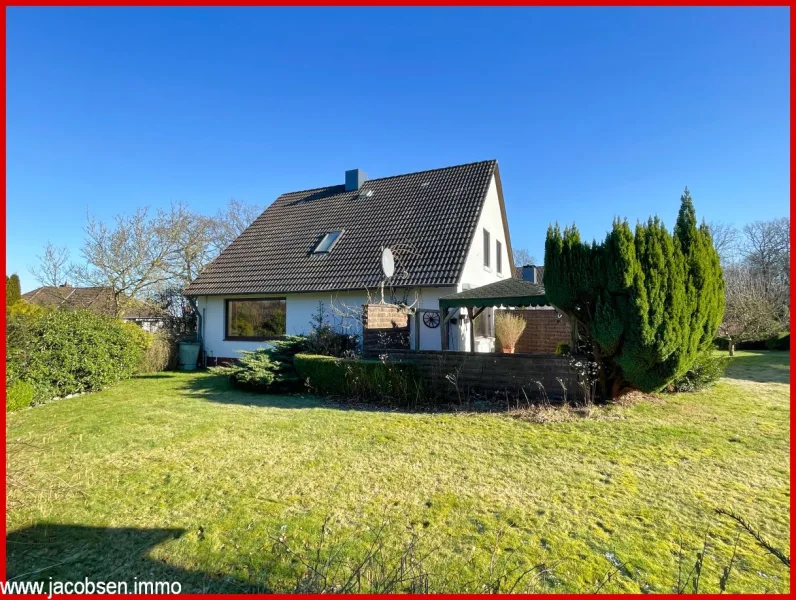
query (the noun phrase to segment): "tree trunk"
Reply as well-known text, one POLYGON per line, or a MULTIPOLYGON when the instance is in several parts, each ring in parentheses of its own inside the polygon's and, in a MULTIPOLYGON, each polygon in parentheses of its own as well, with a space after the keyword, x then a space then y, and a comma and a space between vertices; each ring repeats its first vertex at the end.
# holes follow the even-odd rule
POLYGON ((729 356, 731 356, 731 357, 735 355, 735 342, 731 340, 730 340, 728 344, 728 348, 729 356))

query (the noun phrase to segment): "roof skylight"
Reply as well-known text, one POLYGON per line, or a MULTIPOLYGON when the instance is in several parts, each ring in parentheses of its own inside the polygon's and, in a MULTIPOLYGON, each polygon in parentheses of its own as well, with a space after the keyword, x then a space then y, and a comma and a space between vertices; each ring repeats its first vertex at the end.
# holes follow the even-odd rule
POLYGON ((313 253, 326 253, 330 252, 332 248, 343 232, 341 231, 334 231, 326 234, 317 245, 313 251, 313 253))

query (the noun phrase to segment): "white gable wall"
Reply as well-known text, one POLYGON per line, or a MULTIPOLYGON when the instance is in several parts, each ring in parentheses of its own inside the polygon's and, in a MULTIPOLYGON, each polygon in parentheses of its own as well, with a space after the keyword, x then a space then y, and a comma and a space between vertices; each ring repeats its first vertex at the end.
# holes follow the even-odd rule
MULTIPOLYGON (((509 255, 505 237, 504 225, 495 178, 493 176, 488 189, 487 194, 462 273, 458 291, 478 287, 504 279, 512 276, 513 261, 509 255), (484 265, 484 251, 483 232, 485 228, 490 233, 490 263, 488 267, 484 265), (496 240, 501 243, 502 267, 500 274, 496 270, 497 260, 496 240)), ((469 332, 470 323, 466 323, 458 328, 459 340, 459 349, 470 351, 469 332)), ((485 351, 494 349, 494 340, 490 338, 476 339, 477 350, 485 351)), ((488 317, 492 318, 492 309, 487 309, 488 317)), ((461 315, 467 315, 462 308, 461 315)))

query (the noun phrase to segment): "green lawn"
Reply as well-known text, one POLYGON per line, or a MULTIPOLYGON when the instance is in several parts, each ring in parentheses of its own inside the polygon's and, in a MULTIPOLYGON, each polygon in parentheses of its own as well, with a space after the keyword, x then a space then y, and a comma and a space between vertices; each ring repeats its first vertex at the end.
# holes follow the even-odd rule
MULTIPOLYGON (((664 396, 599 411, 594 418, 540 425, 501 414, 423 414, 341 409, 314 398, 255 395, 234 390, 225 381, 207 374, 161 374, 137 378, 100 393, 61 401, 8 415, 8 573, 20 579, 179 579, 185 591, 292 591, 301 565, 282 556, 275 541, 281 534, 297 550, 306 539, 312 552, 325 518, 330 518, 324 548, 351 562, 364 555, 381 526, 384 557, 397 557, 413 534, 430 591, 476 591, 501 580, 504 590, 527 569, 537 566, 514 590, 589 591, 644 591, 669 592, 677 583, 679 564, 687 575, 705 539, 709 542, 699 591, 717 591, 721 567, 728 564, 738 527, 711 512, 716 505, 734 509, 786 552, 789 545, 789 353, 738 352, 720 385, 704 392, 664 396)), ((732 592, 788 591, 790 573, 747 535, 741 535, 727 589, 732 592)))

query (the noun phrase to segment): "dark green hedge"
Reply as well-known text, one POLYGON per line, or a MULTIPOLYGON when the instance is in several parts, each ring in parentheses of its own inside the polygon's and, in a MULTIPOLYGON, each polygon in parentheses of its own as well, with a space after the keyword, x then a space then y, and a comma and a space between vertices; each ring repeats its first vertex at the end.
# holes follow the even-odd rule
POLYGON ((412 365, 400 363, 392 363, 373 360, 342 359, 319 355, 297 354, 294 363, 299 376, 313 393, 325 396, 331 396, 399 407, 410 408, 430 402, 412 365))
MULTIPOLYGON (((788 332, 784 332, 763 340, 747 340, 736 343, 735 350, 777 350, 786 351, 790 349, 790 337, 788 332)), ((728 350, 728 341, 723 338, 718 338, 713 341, 717 349, 724 350, 728 350)))
POLYGON ((7 345, 7 390, 21 380, 31 384, 35 390, 34 401, 39 402, 72 394, 98 390, 134 374, 152 336, 138 327, 113 318, 97 315, 88 311, 34 310, 13 307, 7 311, 6 341, 7 345))

